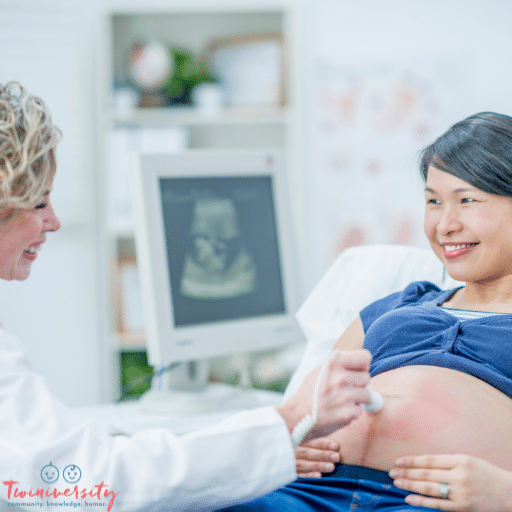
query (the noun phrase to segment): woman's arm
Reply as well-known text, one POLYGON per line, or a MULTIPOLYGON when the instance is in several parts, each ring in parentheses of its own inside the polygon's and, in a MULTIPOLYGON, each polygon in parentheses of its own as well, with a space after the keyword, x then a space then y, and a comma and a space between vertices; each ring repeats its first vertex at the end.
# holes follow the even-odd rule
POLYGON ((395 462, 395 467, 390 471, 390 475, 394 480, 394 485, 405 490, 415 493, 406 497, 406 502, 412 505, 448 511, 487 512, 512 512, 512 472, 497 467, 487 462, 477 458, 465 455, 430 455, 428 456, 402 457, 395 462), (447 485, 448 494, 447 498, 441 498, 442 484, 447 485))
MULTIPOLYGON (((334 471, 334 463, 340 461, 339 451, 338 453, 339 446, 337 442, 328 437, 324 437, 301 445, 295 450, 297 476, 302 477, 321 477, 321 473, 328 473, 334 471)), ((361 320, 359 316, 346 330, 337 341, 333 349, 338 349, 343 351, 356 350, 363 348, 364 340, 364 332, 361 320)))
POLYGON ((343 351, 354 350, 362 349, 364 344, 364 339, 365 335, 361 318, 358 316, 340 337, 333 348, 334 349, 338 349, 343 351))

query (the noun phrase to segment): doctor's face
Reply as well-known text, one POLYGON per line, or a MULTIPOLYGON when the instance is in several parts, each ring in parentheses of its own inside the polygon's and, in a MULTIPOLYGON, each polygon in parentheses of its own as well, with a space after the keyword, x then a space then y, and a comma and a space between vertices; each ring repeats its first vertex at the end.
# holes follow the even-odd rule
POLYGON ((60 221, 56 216, 50 201, 50 193, 48 190, 32 209, 26 209, 16 212, 13 217, 9 219, 9 211, 0 212, 0 278, 7 280, 25 280, 30 274, 32 262, 37 258, 37 253, 46 239, 46 233, 57 231, 61 226, 60 221))
POLYGON ((425 232, 433 250, 445 266, 450 276, 456 280, 470 282, 486 282, 512 275, 512 198, 484 192, 459 178, 431 166, 428 171, 425 193, 426 204, 424 226, 425 232))

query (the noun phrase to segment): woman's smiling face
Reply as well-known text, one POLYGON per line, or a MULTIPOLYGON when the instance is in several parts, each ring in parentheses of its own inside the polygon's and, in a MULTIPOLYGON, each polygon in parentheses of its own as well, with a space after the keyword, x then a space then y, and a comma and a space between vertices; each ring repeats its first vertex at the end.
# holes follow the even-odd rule
MULTIPOLYGON (((7 280, 25 280, 30 274, 32 262, 37 258, 37 252, 46 239, 46 233, 57 231, 60 227, 60 221, 54 211, 50 201, 50 192, 46 192, 33 209, 21 210, 15 213, 13 217, 5 221, 0 220, 0 278, 7 280)), ((9 212, 3 212, 3 216, 8 216, 9 212)))
POLYGON ((478 189, 457 177, 431 166, 428 171, 425 192, 426 204, 424 224, 425 233, 433 250, 443 263, 451 277, 459 281, 474 282, 482 282, 491 281, 512 274, 512 198, 488 193, 478 189))

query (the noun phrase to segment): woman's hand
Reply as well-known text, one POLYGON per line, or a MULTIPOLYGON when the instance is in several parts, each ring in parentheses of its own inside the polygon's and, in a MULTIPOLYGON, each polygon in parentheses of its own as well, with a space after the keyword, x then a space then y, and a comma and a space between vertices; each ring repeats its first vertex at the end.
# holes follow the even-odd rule
POLYGON ((326 437, 310 441, 299 446, 295 451, 297 476, 304 478, 320 478, 323 473, 331 473, 335 468, 334 464, 340 461, 339 447, 338 443, 326 437))
POLYGON ((412 505, 450 511, 497 512, 512 511, 512 473, 480 459, 465 455, 435 455, 429 456, 402 457, 395 462, 395 467, 389 472, 394 481, 395 486, 414 493, 406 497, 406 502, 412 505), (446 498, 441 498, 443 488, 449 492, 446 498))

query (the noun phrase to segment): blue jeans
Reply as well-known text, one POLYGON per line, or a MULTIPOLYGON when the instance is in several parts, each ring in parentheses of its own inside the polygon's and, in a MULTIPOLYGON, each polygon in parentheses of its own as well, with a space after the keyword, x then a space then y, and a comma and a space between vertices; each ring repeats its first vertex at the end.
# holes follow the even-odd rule
POLYGON ((226 508, 221 512, 244 512, 248 511, 257 512, 340 512, 362 510, 384 512, 407 511, 419 512, 424 511, 432 512, 431 508, 415 507, 407 504, 403 499, 410 493, 393 486, 391 478, 384 472, 362 467, 345 465, 337 465, 335 471, 320 478, 299 478, 294 482, 265 496, 243 504, 226 508))

